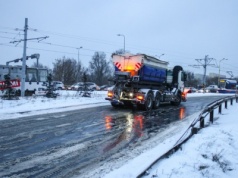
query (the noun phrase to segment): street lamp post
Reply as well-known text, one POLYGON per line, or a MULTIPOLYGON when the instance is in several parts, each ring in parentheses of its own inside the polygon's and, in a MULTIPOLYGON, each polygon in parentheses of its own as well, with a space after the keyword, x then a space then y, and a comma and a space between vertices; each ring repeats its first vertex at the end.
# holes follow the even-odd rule
POLYGON ((161 56, 165 55, 166 54, 161 54, 158 58, 159 60, 161 56))
POLYGON ((82 46, 78 48, 77 47, 78 52, 78 56, 77 69, 77 80, 79 83, 79 59, 80 53, 80 49, 84 48, 82 46))
POLYGON ((82 46, 78 48, 76 48, 78 51, 78 65, 79 63, 79 56, 80 52, 79 54, 80 49, 84 48, 82 46))
POLYGON ((116 35, 118 36, 122 36, 124 39, 124 54, 125 52, 125 35, 121 34, 116 35))
POLYGON ((219 69, 218 80, 218 87, 220 87, 220 65, 221 61, 225 60, 229 60, 224 58, 220 60, 219 61, 219 67, 218 65, 219 69))

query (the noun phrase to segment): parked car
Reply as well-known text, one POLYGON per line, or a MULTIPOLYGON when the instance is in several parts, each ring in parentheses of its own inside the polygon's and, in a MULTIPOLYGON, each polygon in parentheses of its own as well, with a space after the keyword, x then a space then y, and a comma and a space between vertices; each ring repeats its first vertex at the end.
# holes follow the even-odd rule
POLYGON ((59 81, 53 81, 52 84, 54 90, 61 90, 65 89, 63 82, 59 81))
POLYGON ((209 85, 209 86, 205 88, 206 93, 207 92, 216 93, 218 91, 219 87, 216 85, 209 85))
POLYGON ((86 84, 86 87, 90 90, 99 90, 100 89, 95 83, 91 82, 84 82, 86 83, 82 82, 77 82, 79 83, 76 83, 72 85, 70 85, 72 86, 67 89, 72 90, 80 90, 84 89, 85 86, 83 85, 86 84))
POLYGON ((109 87, 110 89, 111 85, 103 85, 99 87, 100 89, 99 90, 103 91, 107 91, 109 87))
POLYGON ((192 87, 185 87, 185 89, 187 92, 188 93, 194 93, 198 91, 196 88, 192 87))
POLYGON ((99 90, 100 89, 99 86, 92 82, 86 82, 86 84, 90 90, 99 90))
POLYGON ((34 95, 39 96, 45 96, 47 92, 47 89, 45 88, 39 88, 35 91, 34 95))
POLYGON ((83 83, 81 82, 77 82, 79 83, 76 83, 72 85, 69 87, 67 88, 70 90, 77 90, 83 86, 83 83))

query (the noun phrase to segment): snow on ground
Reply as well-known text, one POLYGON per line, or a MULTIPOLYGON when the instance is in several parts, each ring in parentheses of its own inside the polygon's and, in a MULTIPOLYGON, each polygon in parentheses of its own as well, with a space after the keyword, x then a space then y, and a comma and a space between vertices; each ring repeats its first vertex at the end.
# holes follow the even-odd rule
MULTIPOLYGON (((162 178, 176 178, 180 177, 185 178, 192 178, 190 177, 198 178, 203 177, 212 178, 217 177, 226 178, 237 177, 238 173, 238 156, 237 152, 238 144, 238 117, 236 116, 238 109, 238 104, 234 102, 233 106, 228 105, 228 109, 223 109, 221 114, 217 114, 214 112, 216 120, 208 127, 201 130, 182 146, 182 150, 179 150, 173 154, 167 159, 163 159, 160 161, 149 170, 148 169, 148 174, 143 176, 147 178, 155 177, 162 178)), ((121 167, 111 172, 104 176, 106 178, 114 177, 115 178, 132 178, 136 177, 155 160, 172 147, 188 127, 193 120, 198 117, 199 113, 195 113, 194 115, 183 120, 182 124, 172 127, 166 133, 176 132, 175 137, 172 133, 168 138, 165 134, 166 139, 151 149, 146 151, 132 160, 126 163, 121 167)), ((205 94, 189 94, 188 97, 197 97, 205 94)))
POLYGON ((57 91, 60 95, 55 98, 48 98, 43 96, 27 97, 21 98, 21 96, 19 100, 0 100, 0 120, 5 119, 11 119, 18 118, 31 115, 44 114, 48 113, 61 112, 79 109, 90 107, 109 105, 109 102, 105 100, 105 97, 107 92, 105 91, 96 91, 91 94, 91 97, 83 97, 79 95, 79 92, 75 91, 63 90, 61 91, 57 91))
MULTIPOLYGON (((238 104, 234 102, 233 106, 228 105, 228 109, 223 109, 221 114, 214 113, 216 119, 213 124, 201 130, 182 146, 182 150, 179 150, 168 158, 160 161, 149 170, 149 174, 143 177, 153 177, 166 178, 181 177, 185 178, 189 177, 236 177, 238 174, 238 156, 237 152, 238 144, 237 138, 238 134, 238 123, 236 113, 238 110, 238 104)), ((0 120, 7 119, 15 119, 26 116, 32 115, 66 111, 97 106, 110 105, 108 101, 105 100, 106 92, 102 91, 93 92, 91 98, 87 97, 81 97, 77 92, 71 91, 59 91, 60 96, 54 99, 41 96, 20 98, 19 100, 0 100, 0 120)), ((184 119, 179 125, 174 124, 165 132, 161 133, 163 137, 163 140, 158 139, 158 137, 154 137, 148 142, 151 144, 145 144, 142 149, 134 150, 134 155, 125 162, 116 161, 117 163, 110 165, 105 163, 101 170, 92 170, 91 176, 97 174, 97 177, 104 177, 109 178, 113 177, 134 178, 151 163, 173 146, 180 137, 186 130, 192 121, 197 118, 200 113, 193 113, 195 114, 184 119)), ((221 95, 219 94, 202 94, 197 93, 195 94, 188 94, 188 97, 194 97, 214 95, 221 95)))

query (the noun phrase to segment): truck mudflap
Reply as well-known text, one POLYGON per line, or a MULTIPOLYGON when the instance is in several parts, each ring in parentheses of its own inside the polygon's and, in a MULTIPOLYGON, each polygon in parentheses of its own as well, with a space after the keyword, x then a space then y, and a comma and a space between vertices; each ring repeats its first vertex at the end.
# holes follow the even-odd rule
POLYGON ((112 105, 124 105, 124 103, 123 102, 119 100, 114 98, 106 97, 105 100, 109 100, 110 101, 112 105))

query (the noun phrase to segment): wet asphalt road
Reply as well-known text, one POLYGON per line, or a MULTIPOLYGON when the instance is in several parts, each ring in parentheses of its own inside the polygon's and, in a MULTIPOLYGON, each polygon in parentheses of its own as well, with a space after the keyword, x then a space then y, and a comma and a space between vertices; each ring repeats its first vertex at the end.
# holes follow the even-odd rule
POLYGON ((147 115, 154 114, 140 111, 132 111, 132 109, 115 109, 110 106, 105 106, 61 113, 41 115, 9 120, 4 120, 0 121, 0 177, 70 177, 82 174, 104 161, 109 161, 111 156, 115 153, 124 149, 140 140, 143 145, 143 139, 149 139, 151 134, 157 134, 161 128, 165 129, 168 124, 172 122, 176 122, 196 112, 201 110, 208 104, 222 96, 207 97, 191 98, 186 102, 178 106, 162 105, 159 110, 155 111, 155 116, 148 119, 147 115))

